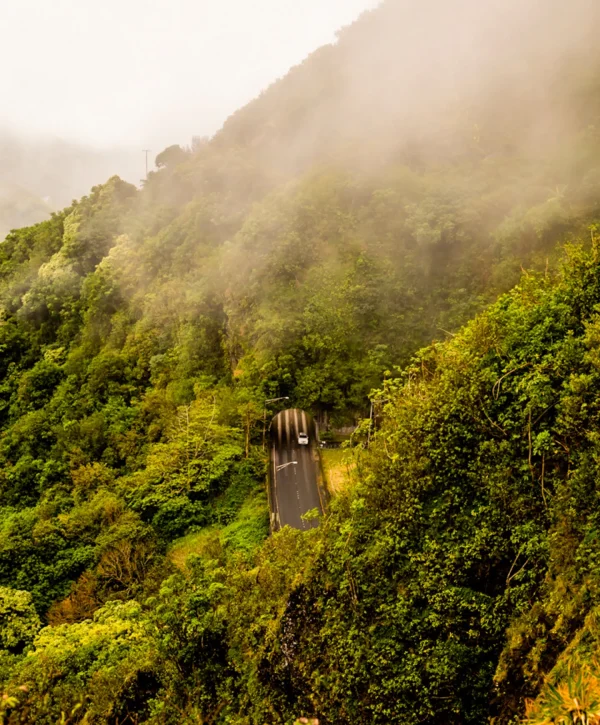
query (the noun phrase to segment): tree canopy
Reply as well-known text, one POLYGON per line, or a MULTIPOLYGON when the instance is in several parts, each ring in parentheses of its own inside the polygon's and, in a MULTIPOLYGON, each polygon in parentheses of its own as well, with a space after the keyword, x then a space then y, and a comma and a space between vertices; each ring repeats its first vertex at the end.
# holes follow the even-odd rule
POLYGON ((186 149, 167 147, 140 190, 115 176, 39 224, 14 230, 0 246, 0 670, 2 723, 293 723, 300 716, 338 724, 466 725, 557 722, 597 717, 598 493, 600 294, 600 153, 597 43, 590 43, 598 10, 578 0, 551 17, 542 1, 507 14, 499 32, 492 31, 479 2, 462 0, 458 9, 473 16, 466 37, 481 70, 448 94, 447 79, 474 62, 449 35, 446 6, 422 2, 407 25, 406 4, 387 0, 231 117, 215 137, 186 149), (356 428, 345 444, 352 478, 316 529, 305 533, 286 529, 270 537, 263 441, 267 399, 282 398, 314 415, 324 429, 356 428), (530 33, 515 48, 514 29, 526 22, 530 33), (414 68, 422 68, 421 89, 415 87, 414 68), (434 46, 445 66, 430 62, 434 46))

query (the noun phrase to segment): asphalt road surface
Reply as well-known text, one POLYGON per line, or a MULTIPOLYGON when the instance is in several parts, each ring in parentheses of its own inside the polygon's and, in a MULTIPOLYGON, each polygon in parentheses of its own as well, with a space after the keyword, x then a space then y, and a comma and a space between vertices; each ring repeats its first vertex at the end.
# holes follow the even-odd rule
POLYGON ((271 483, 272 527, 275 531, 287 525, 295 529, 306 530, 318 526, 318 520, 303 521, 302 515, 314 509, 323 512, 323 506, 318 483, 319 461, 316 451, 316 434, 313 419, 303 411, 296 408, 280 412, 273 420, 271 427, 271 483), (309 435, 309 445, 299 445, 297 435, 303 431, 309 435))

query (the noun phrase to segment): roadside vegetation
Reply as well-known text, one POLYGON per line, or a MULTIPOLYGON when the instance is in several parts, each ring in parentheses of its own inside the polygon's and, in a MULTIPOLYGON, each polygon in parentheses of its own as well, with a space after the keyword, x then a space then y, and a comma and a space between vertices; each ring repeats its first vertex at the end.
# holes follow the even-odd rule
MULTIPOLYGON (((511 26, 489 51, 498 65, 481 86, 474 81, 426 113, 435 123, 410 124, 399 89, 410 88, 405 54, 429 68, 406 34, 403 5, 389 0, 234 115, 211 141, 191 150, 169 147, 141 191, 115 177, 41 224, 12 231, 0 246, 0 684, 0 723, 293 724, 300 716, 337 724, 465 725, 594 721, 598 719, 599 494, 600 428, 600 57, 591 22, 580 22, 590 4, 576 0, 556 17, 534 2, 528 59, 505 76, 526 50, 515 46, 511 26), (317 417, 322 431, 362 421, 346 447, 321 452, 333 502, 317 530, 269 532, 263 441, 266 399, 283 397, 317 417), (364 113, 365 76, 372 80, 364 113)), ((441 48, 449 20, 423 3, 411 22, 441 48)))
POLYGON ((355 476, 356 468, 352 452, 346 449, 338 448, 325 448, 320 451, 321 461, 323 469, 326 486, 330 494, 337 495, 346 491, 352 486, 353 479, 355 476))

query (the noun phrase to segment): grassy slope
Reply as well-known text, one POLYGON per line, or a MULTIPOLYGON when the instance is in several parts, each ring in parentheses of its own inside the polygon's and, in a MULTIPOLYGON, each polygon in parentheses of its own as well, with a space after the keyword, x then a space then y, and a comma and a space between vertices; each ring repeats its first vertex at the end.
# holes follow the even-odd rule
POLYGON ((322 449, 320 453, 326 485, 331 494, 336 495, 345 492, 352 484, 353 475, 355 471, 351 453, 343 449, 322 449))

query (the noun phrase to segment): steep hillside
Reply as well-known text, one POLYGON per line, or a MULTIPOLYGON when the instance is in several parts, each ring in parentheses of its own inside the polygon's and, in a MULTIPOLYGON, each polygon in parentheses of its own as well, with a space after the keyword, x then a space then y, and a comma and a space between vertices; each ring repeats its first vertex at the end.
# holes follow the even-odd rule
POLYGON ((407 2, 403 0, 389 0, 351 26, 340 31, 337 44, 322 48, 230 118, 214 141, 222 147, 247 146, 278 169, 298 172, 326 159, 376 168, 390 160, 424 168, 463 159, 479 159, 496 153, 543 155, 564 141, 565 134, 579 131, 598 118, 598 70, 600 58, 593 39, 600 21, 600 8, 590 0, 576 0, 568 5, 554 0, 495 0, 481 5, 470 0, 407 2))
MULTIPOLYGON (((141 190, 115 177, 42 223, 10 233, 0 248, 0 676, 7 696, 0 701, 0 718, 9 723, 291 723, 300 715, 319 717, 322 723, 508 723, 523 715, 526 701, 588 656, 595 644, 596 368, 600 202, 600 52, 592 40, 600 19, 596 2, 479 4, 387 1, 228 120, 217 136, 190 149, 167 148, 141 190), (318 417, 324 427, 358 421, 374 401, 377 433, 368 451, 365 421, 354 436, 356 487, 338 499, 320 527, 307 534, 288 530, 268 538, 263 429, 266 399, 283 396, 318 417)), ((553 691, 549 686, 530 712, 544 718, 553 691)))

